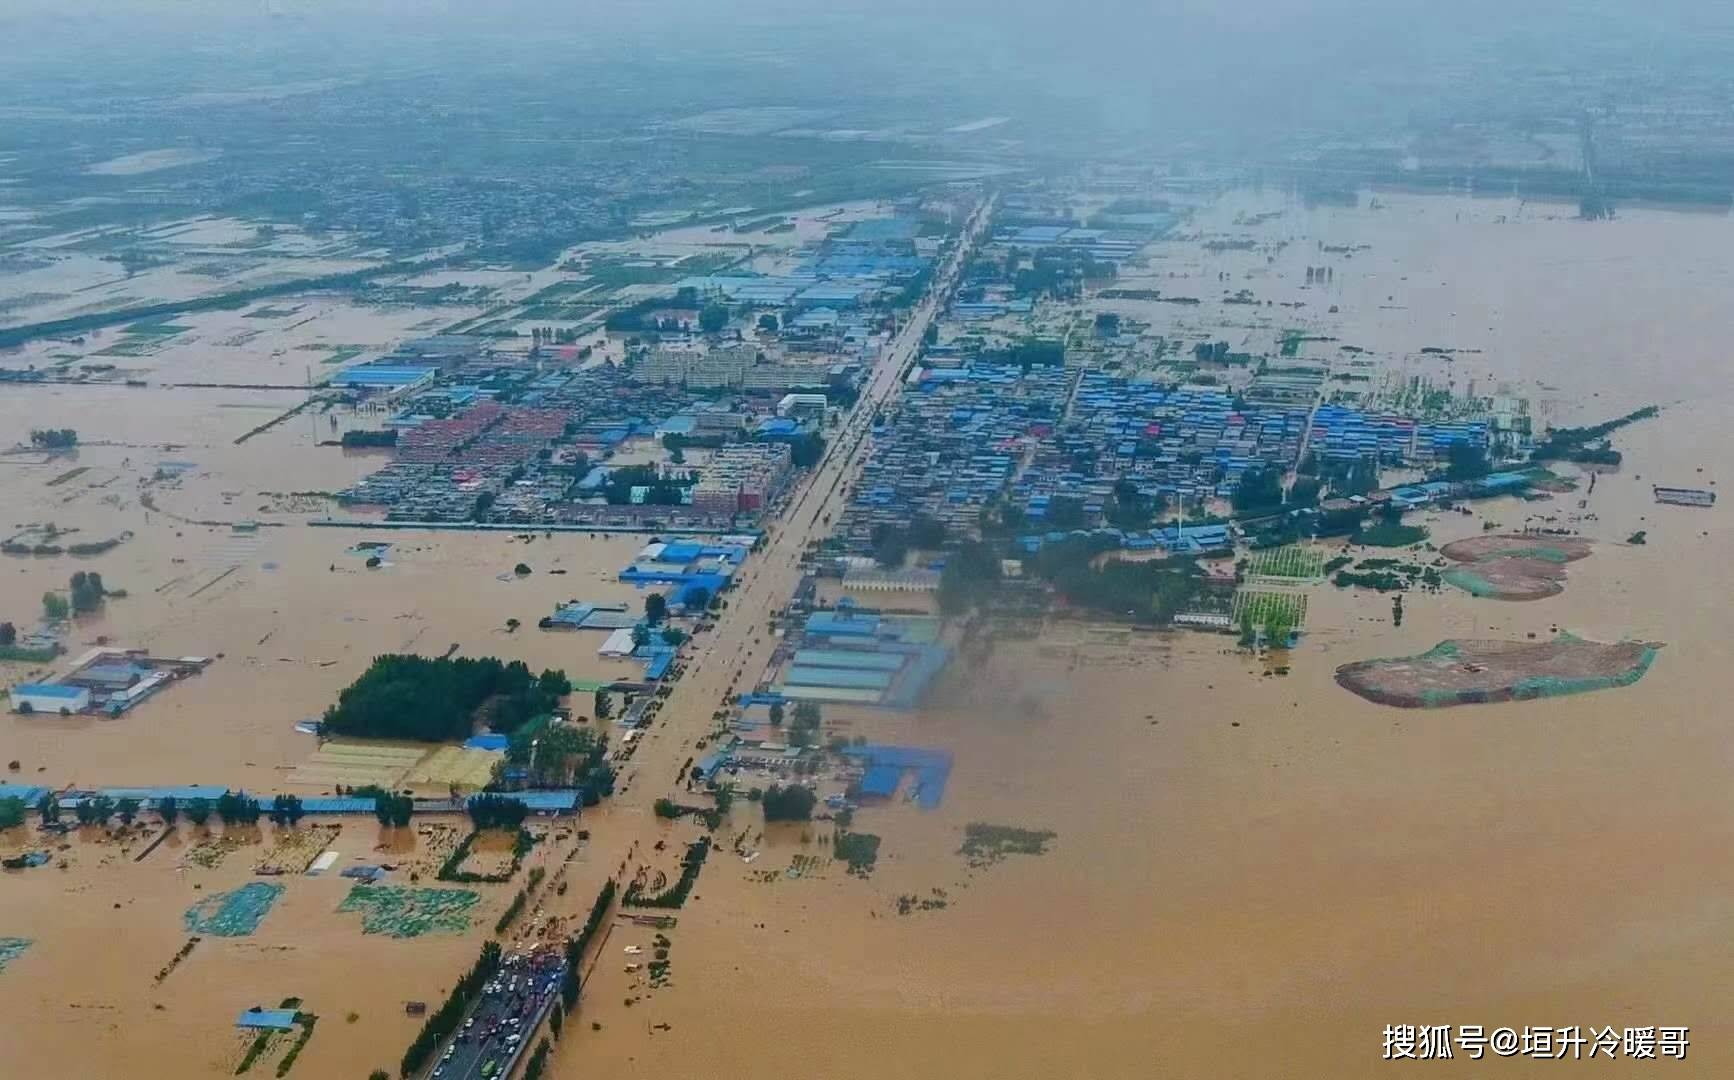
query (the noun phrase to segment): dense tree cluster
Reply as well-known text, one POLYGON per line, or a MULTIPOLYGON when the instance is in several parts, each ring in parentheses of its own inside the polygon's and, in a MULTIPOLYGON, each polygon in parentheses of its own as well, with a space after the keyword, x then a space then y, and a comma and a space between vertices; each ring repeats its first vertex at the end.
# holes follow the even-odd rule
POLYGON ((215 800, 213 808, 216 814, 225 825, 234 824, 249 825, 256 824, 262 815, 262 810, 258 801, 244 793, 226 792, 215 800))
POLYGON ((305 814, 301 799, 297 796, 280 794, 274 797, 269 816, 274 824, 281 826, 294 826, 305 814))
POLYGON ((728 308, 721 303, 706 303, 700 310, 699 319, 699 326, 704 333, 711 334, 719 332, 727 325, 729 318, 728 308))
POLYGON ((1283 470, 1276 468, 1263 468, 1253 467, 1243 472, 1232 498, 1232 505, 1238 513, 1269 511, 1273 512, 1281 507, 1283 500, 1283 470))
POLYGON ((820 709, 817 703, 804 701, 796 704, 788 733, 788 739, 791 745, 804 747, 816 744, 822 721, 820 709))
POLYGON ((80 614, 94 611, 103 605, 107 593, 99 573, 79 571, 73 574, 70 581, 70 598, 72 611, 80 614))
POLYGON ((798 437, 790 442, 792 464, 797 467, 807 468, 817 466, 823 459, 826 448, 826 440, 816 432, 809 432, 798 437))
POLYGON ((761 803, 766 822, 809 820, 818 798, 810 788, 797 784, 787 786, 773 785, 762 795, 761 803))
POLYGON ((45 619, 51 622, 63 621, 70 615, 71 607, 66 598, 55 592, 46 592, 42 598, 42 606, 45 619))
POLYGON ((404 654, 380 655, 324 715, 325 730, 335 735, 444 741, 469 737, 479 720, 495 730, 513 731, 533 717, 551 712, 571 687, 563 672, 548 670, 535 677, 523 662, 505 663, 496 658, 430 658, 404 654))
POLYGON ((940 578, 936 596, 941 609, 945 614, 958 614, 982 603, 998 585, 1001 577, 1001 563, 997 554, 987 543, 969 542, 962 545, 948 557, 940 578))
POLYGON ((30 441, 33 446, 48 449, 65 449, 78 445, 78 434, 74 429, 64 428, 60 429, 38 429, 30 431, 30 441))
POLYGON ((520 826, 529 812, 524 803, 508 796, 484 794, 471 798, 467 805, 469 815, 476 829, 514 829, 520 826))
POLYGON ((1164 622, 1194 602, 1208 587, 1199 568, 1192 561, 1130 561, 1111 557, 1097 565, 1096 558, 1115 547, 1115 541, 1104 537, 1080 537, 1046 545, 1025 561, 1026 569, 1048 582, 1069 604, 1095 611, 1150 622, 1164 622))
POLYGON ((530 784, 561 786, 578 779, 601 788, 612 789, 612 774, 605 779, 597 773, 606 753, 606 744, 589 728, 570 723, 550 723, 547 718, 539 718, 524 725, 509 737, 507 758, 511 764, 526 767, 530 784))
POLYGON ((398 439, 398 432, 396 428, 378 430, 362 429, 354 429, 344 432, 341 438, 341 445, 346 448, 371 448, 396 446, 398 439))

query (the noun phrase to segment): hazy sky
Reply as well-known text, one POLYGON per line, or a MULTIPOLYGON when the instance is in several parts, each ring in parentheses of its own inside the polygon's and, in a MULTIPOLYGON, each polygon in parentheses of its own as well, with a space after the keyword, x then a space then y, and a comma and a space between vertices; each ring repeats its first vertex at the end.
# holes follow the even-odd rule
POLYGON ((1525 108, 1529 99, 1510 87, 1523 78, 1553 80, 1542 98, 1557 108, 1586 74, 1630 70, 1618 92, 1641 96, 1646 81, 1680 78, 1688 60, 1713 73, 1734 70, 1734 2, 1699 0, 1043 0, 629 0, 0 0, 0 70, 35 100, 125 71, 127 94, 149 92, 149 61, 162 62, 162 79, 198 80, 200 90, 242 89, 269 80, 338 75, 368 78, 414 62, 424 74, 446 63, 474 75, 478 50, 522 78, 521 59, 538 55, 557 73, 560 59, 580 57, 605 72, 622 65, 709 65, 711 105, 724 108, 749 89, 763 101, 767 80, 781 79, 787 105, 846 103, 850 86, 929 97, 1003 98, 1008 112, 1070 103, 1083 116, 1150 131, 1241 132, 1254 139, 1287 130, 1385 129, 1416 116, 1450 116, 1456 108, 1525 108))

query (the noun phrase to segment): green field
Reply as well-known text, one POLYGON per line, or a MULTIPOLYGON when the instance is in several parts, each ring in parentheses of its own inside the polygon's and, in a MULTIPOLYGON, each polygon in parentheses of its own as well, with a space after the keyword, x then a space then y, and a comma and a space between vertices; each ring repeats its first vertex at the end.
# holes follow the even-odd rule
POLYGON ((1292 544, 1251 553, 1249 571, 1250 575, 1305 580, 1317 580, 1324 576, 1324 554, 1322 550, 1309 545, 1292 544))

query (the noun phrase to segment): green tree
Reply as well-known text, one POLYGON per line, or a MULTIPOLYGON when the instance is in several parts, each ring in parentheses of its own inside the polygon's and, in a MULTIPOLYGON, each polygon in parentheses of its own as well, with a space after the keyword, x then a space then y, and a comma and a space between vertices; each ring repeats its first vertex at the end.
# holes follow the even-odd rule
POLYGON ((42 598, 42 606, 45 619, 51 622, 64 621, 70 613, 70 605, 65 598, 54 592, 46 592, 42 598))
POLYGON ((704 333, 711 334, 719 332, 727 325, 729 314, 727 307, 718 303, 706 303, 700 311, 699 318, 699 326, 704 333))
POLYGON ((947 558, 936 593, 941 610, 947 614, 960 614, 989 598, 1000 581, 1001 567, 997 553, 988 544, 972 541, 963 544, 947 558))
POLYGON ((1271 648, 1287 648, 1292 631, 1292 627, 1285 615, 1274 614, 1266 619, 1265 630, 1267 642, 1271 648))
POLYGON ((1320 498, 1321 482, 1318 478, 1310 476, 1298 476, 1289 491, 1288 498, 1289 505, 1302 507, 1316 505, 1320 498))
POLYGON ((15 828, 25 823, 28 809, 23 800, 15 797, 0 798, 0 830, 15 828))
POLYGON ((374 813, 376 818, 384 827, 403 827, 407 825, 413 811, 413 800, 407 796, 395 794, 376 787, 356 789, 353 794, 363 797, 371 796, 375 800, 374 813))
POLYGON ((523 802, 506 796, 485 794, 472 797, 467 804, 467 810, 476 829, 498 828, 503 829, 515 829, 519 827, 527 815, 527 808, 523 802))
POLYGON ((81 800, 75 810, 75 815, 81 824, 104 824, 115 814, 116 806, 112 799, 104 795, 95 795, 81 800))
POLYGON ((189 801, 186 810, 186 815, 189 821, 197 827, 204 827, 212 812, 212 806, 209 799, 202 797, 195 797, 189 801))
POLYGON ((612 713, 612 700, 607 688, 599 688, 594 692, 593 709, 595 716, 598 720, 606 720, 610 718, 612 713))
POLYGON ((542 696, 552 702, 569 695, 572 691, 572 684, 563 671, 552 669, 545 669, 537 679, 537 690, 542 696))
POLYGON ((101 607, 107 594, 99 573, 78 571, 73 574, 70 581, 71 610, 80 614, 94 611, 101 607))
POLYGON ((45 825, 58 823, 61 819, 61 808, 57 795, 52 792, 47 792, 39 798, 36 808, 42 823, 45 825))
POLYGON ((668 608, 667 601, 664 595, 659 593, 652 593, 646 596, 644 603, 644 610, 647 621, 653 625, 661 622, 667 615, 668 608))
POLYGON ((916 549, 935 550, 945 547, 948 539, 947 531, 944 523, 928 514, 916 514, 911 519, 907 529, 908 542, 916 549))
POLYGON ((555 690, 570 688, 562 672, 545 672, 538 678, 523 662, 506 663, 496 658, 430 658, 401 654, 378 656, 358 680, 339 694, 338 703, 323 716, 326 730, 333 734, 386 738, 405 738, 431 742, 466 739, 480 720, 499 731, 513 731, 534 716, 549 714, 559 703, 555 690))
POLYGON ((49 449, 66 449, 78 444, 78 435, 74 429, 65 428, 61 429, 36 429, 31 431, 30 439, 33 446, 49 449))
POLYGON ((791 462, 795 467, 804 468, 815 467, 824 459, 827 443, 823 436, 815 432, 807 432, 794 439, 790 444, 791 454, 791 462))
POLYGON ((298 796, 281 794, 274 797, 270 813, 270 817, 274 824, 281 826, 294 826, 305 814, 301 800, 298 796))
POLYGON ((910 550, 910 543, 908 530, 889 524, 876 527, 872 537, 873 556, 879 565, 887 569, 900 569, 906 561, 910 550))
POLYGON ((1047 513, 1047 521, 1056 529, 1067 530, 1081 528, 1085 525, 1087 520, 1081 499, 1074 496, 1055 496, 1050 500, 1047 513))
POLYGON ((115 807, 116 813, 124 825, 131 826, 141 806, 140 800, 133 797, 125 797, 118 800, 115 807))
POLYGON ((686 592, 684 606, 688 613, 702 612, 707 609, 712 598, 710 591, 702 587, 693 587, 686 592))
POLYGON ((534 760, 535 771, 533 778, 539 782, 566 783, 576 771, 598 755, 598 740, 590 728, 568 723, 543 726, 531 737, 534 742, 534 752, 529 754, 527 746, 521 753, 525 761, 534 760))
POLYGON ((757 326, 759 330, 771 333, 776 333, 779 329, 779 323, 777 315, 773 313, 766 313, 759 316, 757 322, 757 326))
POLYGON ((785 707, 783 701, 774 701, 769 707, 769 723, 774 727, 781 727, 785 718, 785 707))
POLYGON ((788 786, 774 785, 765 791, 760 801, 766 822, 809 820, 818 799, 812 790, 802 785, 793 784, 788 786))
POLYGON ((0 647, 9 647, 15 645, 17 640, 17 631, 15 625, 10 622, 0 622, 0 647))
POLYGON ((1486 448, 1466 441, 1454 441, 1448 444, 1446 478, 1452 481, 1464 481, 1485 476, 1490 470, 1490 464, 1486 448))
POLYGON ((665 645, 677 647, 687 640, 687 632, 677 627, 669 626, 662 630, 660 636, 665 645))
POLYGON ((173 796, 164 796, 157 801, 157 810, 163 822, 167 825, 174 825, 178 818, 181 810, 178 800, 173 796))
POLYGON ((1232 497, 1232 505, 1236 511, 1245 512, 1272 510, 1280 506, 1282 499, 1282 470, 1274 468, 1248 468, 1242 475, 1232 497))

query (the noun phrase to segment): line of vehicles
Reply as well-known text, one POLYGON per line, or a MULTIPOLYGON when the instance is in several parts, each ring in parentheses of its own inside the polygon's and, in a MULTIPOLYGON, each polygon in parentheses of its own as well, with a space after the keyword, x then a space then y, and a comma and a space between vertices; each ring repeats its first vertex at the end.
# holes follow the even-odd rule
POLYGON ((468 1080, 474 1076, 487 1080, 504 1075, 524 1041, 531 1035, 543 1010, 558 991, 563 974, 563 960, 556 950, 544 950, 527 956, 515 954, 506 958, 499 973, 485 986, 473 1009, 429 1075, 436 1080, 468 1080))

